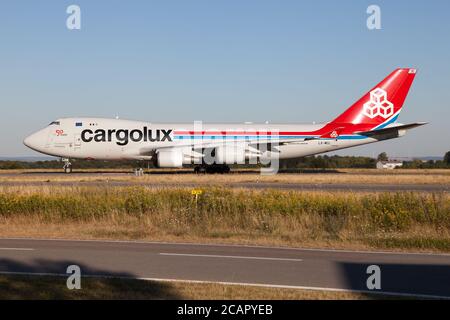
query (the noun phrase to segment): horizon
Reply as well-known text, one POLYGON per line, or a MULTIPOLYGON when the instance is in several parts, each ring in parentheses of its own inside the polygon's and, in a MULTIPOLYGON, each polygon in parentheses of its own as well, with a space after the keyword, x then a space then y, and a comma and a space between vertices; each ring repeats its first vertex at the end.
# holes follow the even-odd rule
MULTIPOLYGON (((0 161, 12 161, 25 162, 48 161, 54 161, 58 160, 59 161, 62 157, 48 156, 42 155, 44 156, 20 156, 16 157, 12 156, 11 157, 7 156, 0 156, 0 161)), ((419 157, 398 157, 400 156, 395 157, 388 155, 388 160, 395 160, 404 159, 404 161, 423 160, 429 160, 440 161, 444 159, 444 156, 431 155, 427 156, 419 157)), ((335 156, 344 157, 365 157, 375 159, 378 157, 363 156, 353 155, 341 155, 324 153, 324 154, 313 155, 314 157, 321 156, 326 156, 331 157, 335 156)), ((103 161, 101 160, 86 160, 89 161, 103 161)), ((127 160, 131 162, 135 160, 133 160, 127 160)), ((103 160, 106 161, 108 160, 103 160)))

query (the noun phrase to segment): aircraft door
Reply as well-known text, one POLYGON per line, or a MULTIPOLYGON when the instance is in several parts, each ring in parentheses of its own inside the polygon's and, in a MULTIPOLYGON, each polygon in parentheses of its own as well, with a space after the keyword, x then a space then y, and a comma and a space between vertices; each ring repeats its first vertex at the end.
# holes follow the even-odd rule
POLYGON ((48 130, 48 134, 47 139, 45 146, 47 148, 52 147, 54 143, 54 140, 55 134, 52 130, 48 130))
POLYGON ((79 150, 81 147, 81 134, 75 134, 74 141, 74 148, 75 150, 79 150))

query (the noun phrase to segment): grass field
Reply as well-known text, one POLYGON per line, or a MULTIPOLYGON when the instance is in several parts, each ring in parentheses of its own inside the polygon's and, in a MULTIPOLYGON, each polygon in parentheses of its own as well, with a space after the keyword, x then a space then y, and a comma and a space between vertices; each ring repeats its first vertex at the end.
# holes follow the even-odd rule
POLYGON ((240 170, 239 173, 224 175, 191 175, 192 169, 174 170, 162 170, 156 169, 148 170, 148 174, 141 177, 135 177, 130 170, 101 170, 100 174, 95 170, 90 170, 76 170, 72 175, 54 174, 63 172, 59 170, 0 170, 0 180, 6 182, 58 182, 62 181, 71 182, 96 181, 100 182, 113 181, 133 181, 145 183, 171 184, 184 183, 207 185, 228 185, 249 182, 276 183, 309 183, 313 184, 322 183, 326 184, 339 183, 407 184, 433 184, 450 185, 450 170, 441 169, 425 170, 408 169, 394 170, 360 169, 346 169, 319 171, 309 170, 299 174, 285 173, 269 176, 260 175, 258 170, 240 170))
POLYGON ((384 299, 393 297, 384 295, 358 293, 291 289, 219 284, 211 283, 165 282, 126 279, 102 278, 82 278, 80 290, 67 290, 65 277, 49 276, 0 275, 0 300, 13 299, 103 299, 188 299, 224 300, 233 299, 256 300, 293 300, 308 299, 312 300, 337 299, 343 300, 368 299, 384 299))
POLYGON ((415 193, 409 192, 387 193, 303 192, 298 191, 232 189, 224 187, 203 188, 203 192, 196 201, 189 188, 108 187, 108 185, 83 187, 53 186, 36 187, 32 186, 0 187, 0 237, 46 237, 53 238, 118 239, 256 244, 288 246, 381 249, 450 252, 450 196, 446 193, 415 193))

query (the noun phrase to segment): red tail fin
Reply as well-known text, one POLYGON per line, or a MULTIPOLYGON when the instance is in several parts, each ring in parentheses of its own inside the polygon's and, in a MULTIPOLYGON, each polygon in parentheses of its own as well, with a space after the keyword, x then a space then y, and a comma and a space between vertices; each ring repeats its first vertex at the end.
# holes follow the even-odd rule
POLYGON ((389 122, 390 123, 396 120, 405 100, 416 73, 416 69, 404 68, 394 70, 388 77, 378 84, 333 121, 333 123, 370 124, 376 126, 389 122))

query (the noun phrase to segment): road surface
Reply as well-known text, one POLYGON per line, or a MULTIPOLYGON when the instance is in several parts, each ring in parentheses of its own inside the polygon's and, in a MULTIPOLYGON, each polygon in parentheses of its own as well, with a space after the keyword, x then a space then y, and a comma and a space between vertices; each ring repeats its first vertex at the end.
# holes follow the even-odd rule
MULTIPOLYGON (((281 183, 273 182, 269 183, 247 182, 236 182, 238 183, 221 184, 222 187, 253 189, 270 189, 316 191, 333 191, 366 192, 388 192, 405 191, 428 192, 450 192, 450 185, 430 184, 366 184, 356 183, 344 184, 340 183, 324 184, 302 183, 281 183)), ((218 186, 217 184, 199 183, 201 184, 187 183, 176 183, 144 182, 138 181, 134 182, 124 181, 84 181, 80 182, 76 181, 31 182, 0 181, 0 186, 34 186, 38 187, 45 186, 106 186, 115 187, 138 186, 144 186, 152 188, 198 188, 212 186, 218 186)))
POLYGON ((314 289, 346 290, 368 292, 366 282, 368 277, 367 268, 371 265, 379 265, 381 272, 381 292, 421 296, 450 297, 450 255, 442 254, 420 254, 287 248, 228 245, 215 245, 114 241, 92 241, 13 239, 0 239, 0 273, 26 273, 65 274, 67 266, 73 264, 80 265, 83 275, 99 275, 151 279, 205 281, 314 289))
MULTIPOLYGON (((143 181, 128 173, 120 172, 88 172, 74 173, 69 175, 59 172, 30 172, 26 173, 8 172, 0 172, 0 186, 35 186, 39 187, 44 186, 109 186, 114 187, 137 186, 143 186, 155 188, 195 188, 212 186, 216 186, 219 184, 209 183, 176 182, 176 183, 167 182, 143 181), (124 180, 113 180, 117 177, 127 177, 130 179, 124 180), (99 179, 90 181, 84 179, 96 177, 99 179), (64 181, 63 178, 73 178, 72 181, 64 181), (62 176, 63 180, 51 180, 62 176), (27 180, 30 176, 34 179, 27 180), (14 181, 15 177, 19 180, 14 181)), ((234 188, 257 189, 280 189, 284 190, 325 191, 372 192, 388 192, 405 191, 428 192, 450 192, 450 184, 436 183, 431 184, 411 183, 394 183, 390 184, 386 183, 298 183, 245 181, 247 182, 239 182, 220 184, 220 186, 234 188)), ((181 176, 191 175, 194 173, 182 171, 181 176)), ((166 173, 163 170, 161 174, 172 175, 177 174, 172 172, 166 173)), ((245 172, 241 175, 245 176, 245 172)))

